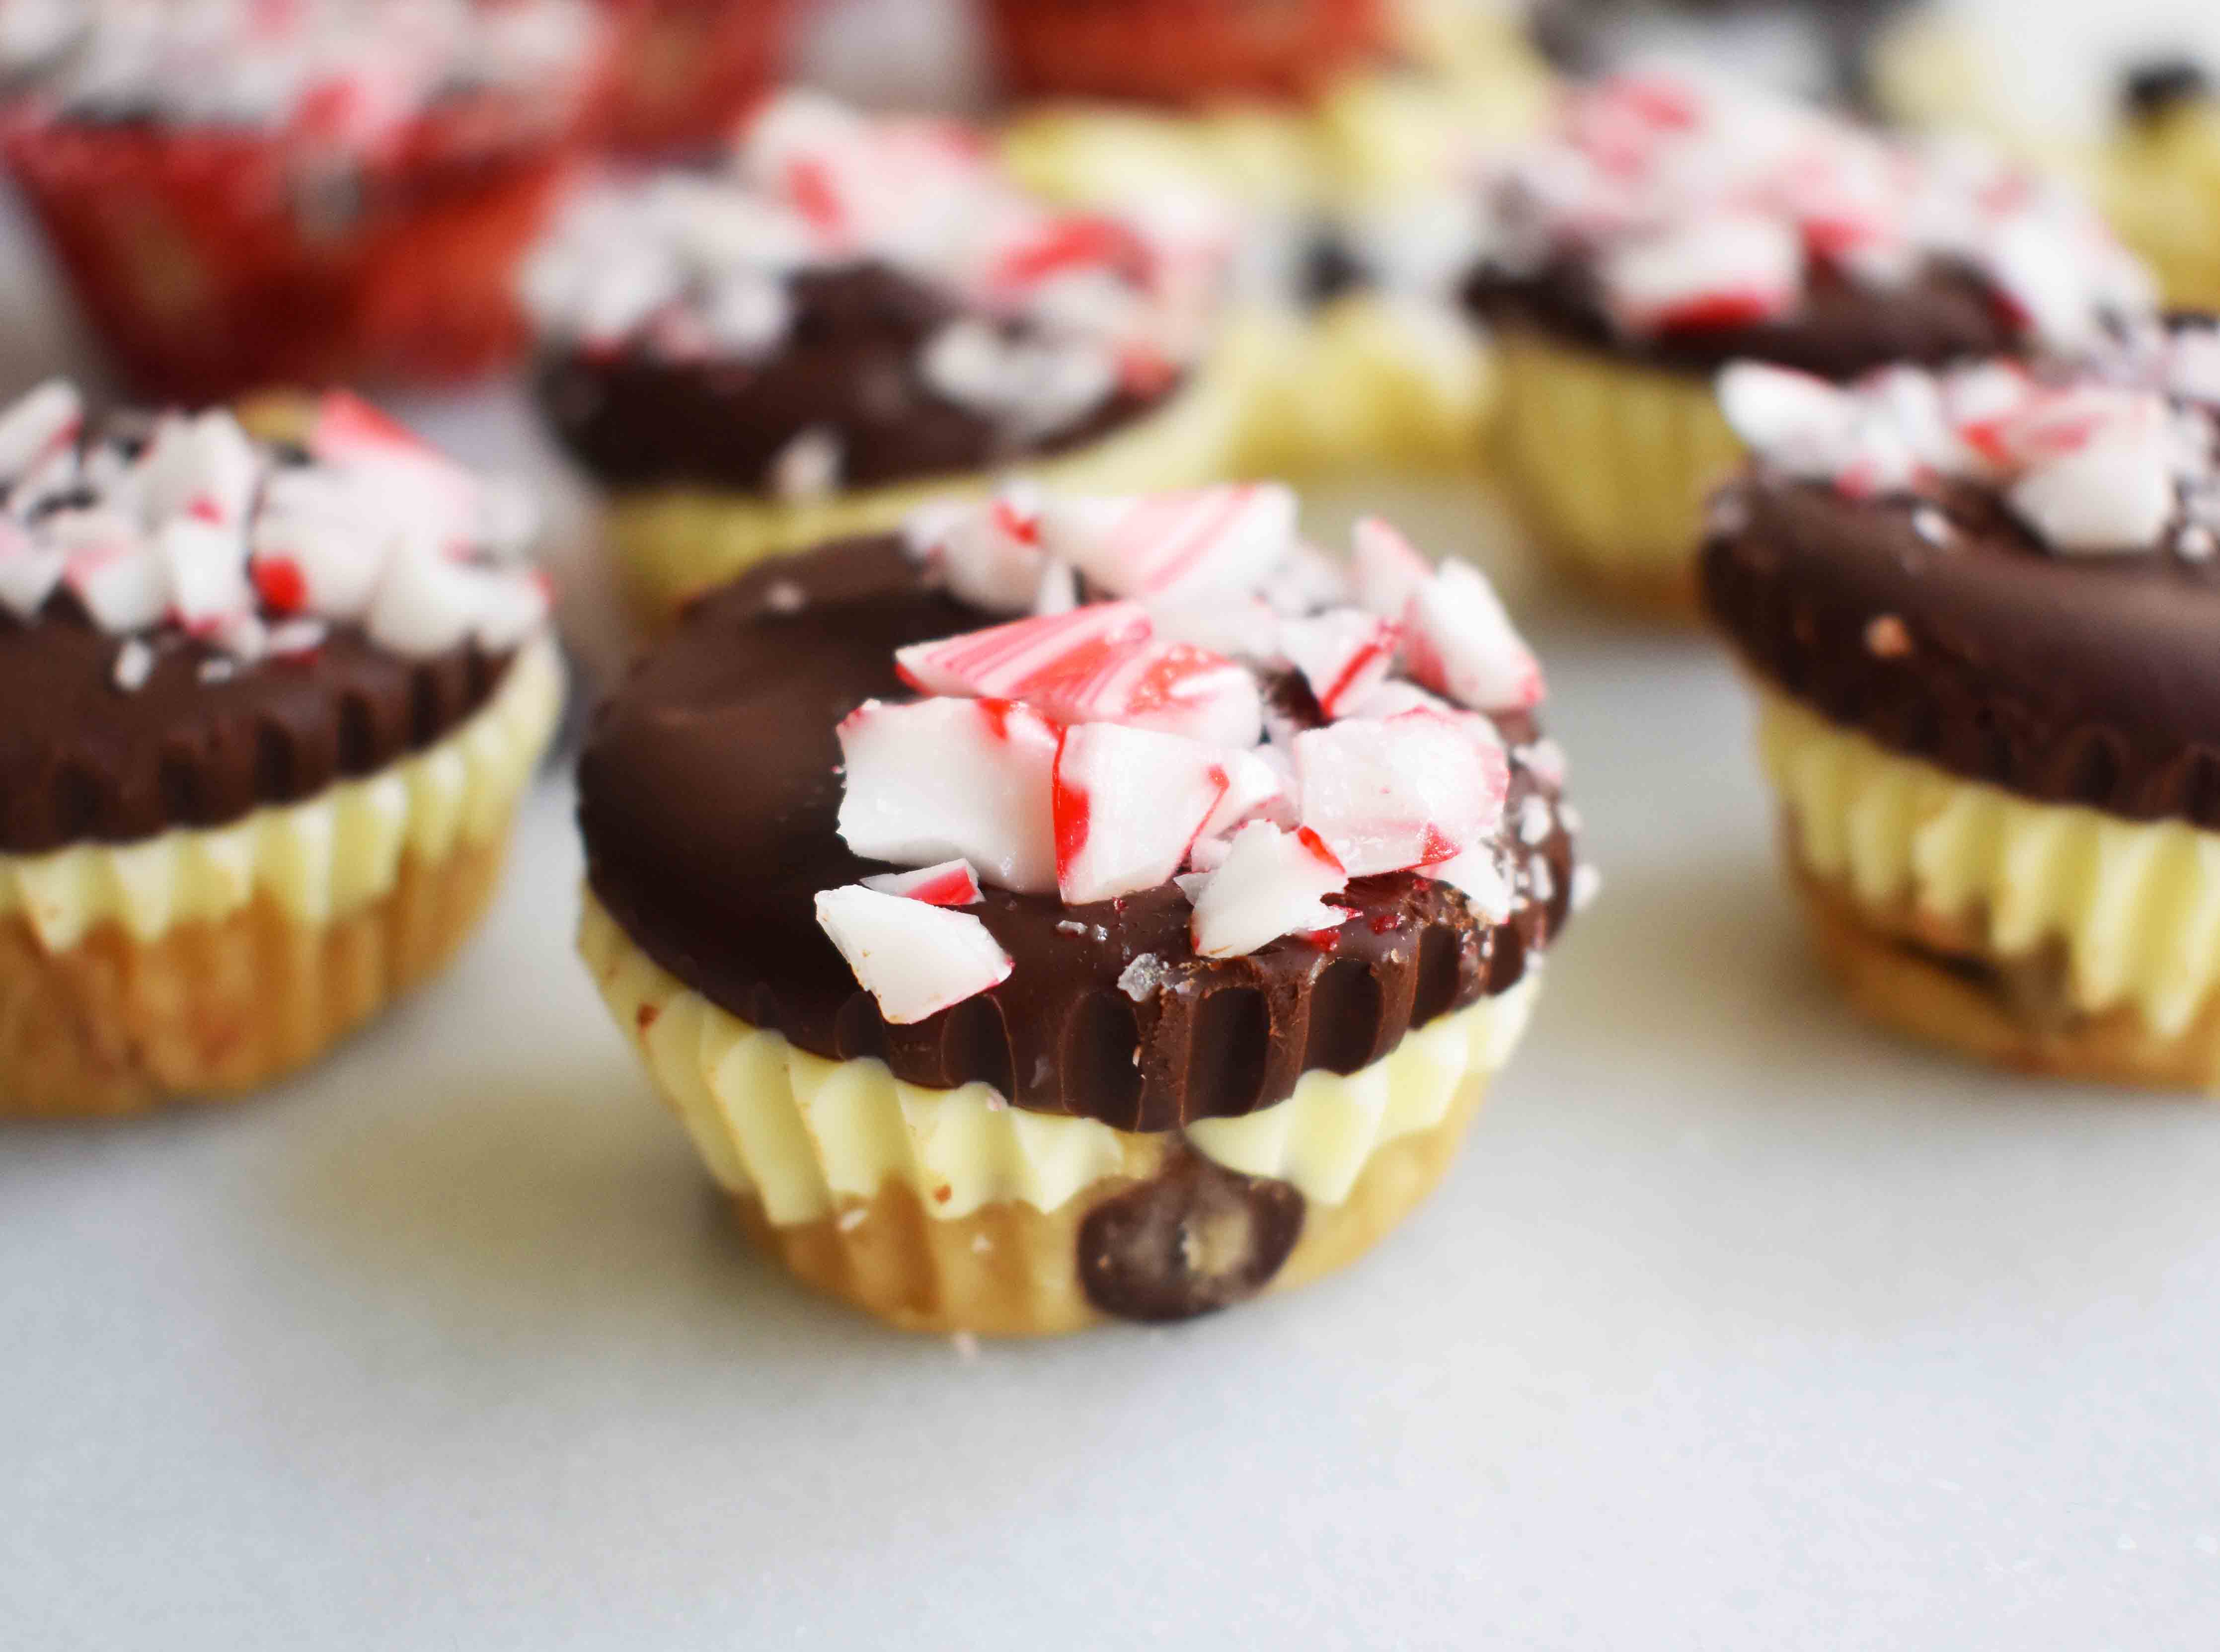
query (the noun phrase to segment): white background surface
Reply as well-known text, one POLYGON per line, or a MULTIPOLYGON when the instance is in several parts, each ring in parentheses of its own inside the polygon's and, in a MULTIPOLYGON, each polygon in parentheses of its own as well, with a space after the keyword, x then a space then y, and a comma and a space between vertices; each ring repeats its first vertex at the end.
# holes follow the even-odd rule
MULTIPOLYGON (((808 1295, 745 1250, 571 957, 579 862, 559 787, 531 803, 500 904, 455 969, 317 1074, 250 1106, 109 1129, 9 1129, 0 1149, 0 1646, 49 1649, 609 1648, 1275 1646, 2136 1652, 2220 1643, 2220 1122, 2205 1106, 2013 1081, 1896 1045, 1853 1023, 1807 963, 1777 879, 1739 691, 1701 640, 1629 633, 1522 589, 1606 892, 1557 951, 1537 1023, 1442 1191, 1365 1263, 1307 1291, 1170 1331, 1119 1330, 963 1357, 948 1341, 902 1337, 808 1295)), ((9 390, 68 347, 16 251, 0 271, 9 390)), ((528 458, 529 419, 498 396, 411 410, 482 459, 528 458)), ((1440 548, 1490 554, 1456 496, 1406 513, 1440 548)))

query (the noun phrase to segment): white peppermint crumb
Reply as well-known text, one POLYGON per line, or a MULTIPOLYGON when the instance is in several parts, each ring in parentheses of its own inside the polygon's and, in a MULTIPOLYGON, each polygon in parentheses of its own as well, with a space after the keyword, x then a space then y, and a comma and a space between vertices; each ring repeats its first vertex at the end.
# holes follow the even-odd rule
POLYGON ((1942 512, 1932 506, 1921 506, 1914 510, 1911 520, 1913 530, 1921 539, 1932 545, 1941 546, 1949 543, 1952 534, 1949 522, 1942 512))
POLYGON ((1100 924, 1093 925, 1091 931, 1092 938, 1098 942, 1106 942, 1108 938, 1108 932, 1106 926, 1100 924))
POLYGON ((1059 920, 1055 926, 1058 932, 1083 937, 1089 932, 1090 926, 1076 920, 1059 920))
POLYGON ((1572 874, 1569 898, 1572 909, 1576 912, 1586 910, 1600 891, 1602 879, 1600 871, 1593 863, 1582 862, 1575 864, 1572 874))
POLYGON ((1571 803, 1560 801, 1557 805, 1557 816, 1565 831, 1571 834, 1577 834, 1582 830, 1583 820, 1576 807, 1571 803))
POLYGON ((950 1339, 951 1344, 959 1359, 967 1362, 975 1362, 979 1357, 980 1349, 977 1336, 967 1331, 960 1331, 952 1334, 950 1339))
POLYGON ((2220 540, 2209 527, 2192 524, 2181 529, 2176 537, 2173 547, 2177 554, 2187 559, 2199 561, 2210 559, 2220 550, 2220 540))
POLYGON ((123 693, 134 694, 143 687, 150 676, 155 663, 153 651, 144 640, 134 637, 127 640, 119 651, 113 670, 114 685, 123 693))
POLYGON ((219 684, 232 680, 237 674, 237 664, 229 658, 218 657, 204 660, 198 668, 197 675, 199 682, 205 685, 219 684))
POLYGON ((1537 854, 1529 857, 1525 870, 1525 881, 1530 895, 1536 902, 1545 903, 1553 898, 1555 892, 1554 875, 1546 858, 1537 854))
POLYGON ((768 477, 772 493, 782 501, 794 502, 820 499, 833 492, 839 487, 844 457, 841 443, 836 433, 822 427, 811 427, 795 436, 773 459, 768 477))
POLYGON ((1118 988, 1135 1002, 1142 1002, 1163 988, 1169 971, 1155 954, 1143 953, 1132 959, 1122 972, 1117 982, 1118 988))
POLYGON ((772 582, 765 589, 763 606, 770 612, 783 614, 790 614, 801 611, 807 604, 807 593, 798 583, 789 579, 779 579, 772 582))
POLYGON ((1010 1104, 998 1091, 990 1091, 986 1099, 985 1105, 988 1111, 994 1113, 1006 1111, 1010 1104))
POLYGON ((1540 845, 1549 838, 1554 828, 1554 815, 1548 801, 1539 795, 1530 795, 1521 803, 1518 824, 1518 834, 1521 842, 1531 847, 1540 845))
POLYGON ((993 1250, 993 1242, 989 1235, 982 1231, 973 1235, 970 1248, 975 1255, 986 1255, 993 1250))
POLYGON ((843 1211, 836 1219, 836 1227, 843 1232, 852 1231, 864 1222, 868 1216, 867 1206, 855 1206, 843 1211))

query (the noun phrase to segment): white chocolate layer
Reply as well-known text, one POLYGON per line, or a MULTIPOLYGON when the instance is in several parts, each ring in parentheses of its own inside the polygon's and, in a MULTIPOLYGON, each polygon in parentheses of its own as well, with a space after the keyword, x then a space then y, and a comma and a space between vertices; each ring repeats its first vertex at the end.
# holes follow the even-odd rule
POLYGON ((555 646, 544 639, 520 652, 491 699, 465 722, 424 751, 365 777, 339 782, 302 802, 264 807, 225 827, 175 829, 128 845, 81 844, 37 856, 0 856, 0 920, 21 913, 46 949, 67 951, 97 925, 113 920, 140 942, 154 940, 176 924, 227 917, 265 892, 303 925, 348 916, 392 890, 404 853, 437 863, 458 844, 482 844, 502 832, 553 728, 561 704, 563 676, 555 646))
MULTIPOLYGON (((754 1193, 776 1226, 820 1220, 845 1196, 870 1200, 889 1176, 907 1183, 937 1219, 961 1219, 995 1201, 1017 1201, 1051 1212, 1102 1178, 1153 1171, 1168 1138, 1119 1131, 1095 1120, 1034 1113, 1009 1106, 987 1084, 939 1091, 901 1082, 873 1057, 837 1062, 810 1054, 726 1013, 670 976, 638 949, 589 893, 582 919, 578 946, 617 1022, 646 1063, 660 1093, 683 1120, 714 1177, 729 1191, 754 1193)), ((1316 1203, 1339 1204, 1376 1148, 1444 1120, 1466 1077, 1500 1068, 1518 1039, 1539 986, 1531 970, 1512 990, 1436 1020, 1355 1075, 1307 1072, 1288 1100, 1240 1119, 1208 1120, 1185 1131, 1194 1149, 1235 1170, 1288 1180, 1316 1203)))
POLYGON ((1804 869, 1878 912, 1909 905, 1942 919, 1981 924, 1995 956, 2008 959, 2055 941, 2064 946, 2074 1007, 2091 1014, 2131 1006, 2152 1031, 2167 1037, 2183 1033, 2220 980, 2220 835, 2177 821, 2136 822, 2085 807, 2036 803, 1888 751, 1769 689, 1762 689, 1759 737, 1762 760, 1785 804, 1793 853, 1804 869))

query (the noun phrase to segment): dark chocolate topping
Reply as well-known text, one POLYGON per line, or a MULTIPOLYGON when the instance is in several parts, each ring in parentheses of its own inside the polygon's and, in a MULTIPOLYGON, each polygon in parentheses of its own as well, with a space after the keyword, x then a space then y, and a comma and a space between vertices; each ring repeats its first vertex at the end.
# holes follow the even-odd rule
POLYGON ((1707 376, 1733 359, 1756 359, 1843 381, 1893 363, 1938 365, 1965 358, 2015 353, 2025 340, 1987 283, 1974 272, 1936 264, 1900 290, 1882 291, 1860 286, 1821 265, 1813 270, 1799 310, 1783 319, 1742 325, 1678 329, 1650 336, 1631 336, 1613 327, 1593 271, 1582 261, 1563 258, 1536 274, 1513 278, 1484 268, 1469 277, 1463 293, 1468 308, 1494 325, 1528 328, 1645 365, 1707 376))
POLYGON ((27 625, 0 611, 0 853, 37 854, 80 842, 129 842, 174 827, 230 824, 261 806, 301 801, 340 779, 369 774, 450 732, 489 699, 508 659, 468 647, 416 659, 376 648, 355 627, 336 627, 313 656, 264 660, 221 682, 203 682, 199 668, 222 655, 171 628, 149 637, 155 664, 145 683, 132 693, 115 686, 115 662, 124 641, 90 625, 67 595, 57 595, 35 623, 27 625))
MULTIPOLYGON (((970 313, 958 297, 880 263, 843 269, 801 271, 791 278, 792 330, 773 354, 761 360, 672 361, 637 348, 608 357, 574 350, 542 363, 538 397, 559 438, 578 462, 606 486, 636 487, 690 483, 751 493, 768 491, 771 464, 795 437, 815 427, 833 435, 841 447, 840 486, 868 487, 991 469, 1019 458, 1064 451, 1095 439, 1157 406, 1177 385, 1147 397, 1120 389, 1086 417, 1040 440, 1015 445, 1002 424, 943 397, 925 380, 920 365, 926 345, 944 326, 970 313)), ((1015 319, 1001 323, 1012 338, 1026 336, 1028 324, 1015 319)))
POLYGON ((2046 551, 1986 490, 1959 483, 1935 501, 1853 502, 1824 485, 1759 478, 1728 496, 1747 524, 1713 534, 1702 555, 1705 606, 1758 674, 1802 702, 1888 747, 2040 801, 2086 804, 2133 819, 2176 818, 2220 828, 2220 564, 2156 552, 2063 556, 2046 551), (1942 546, 1929 543, 1912 525, 1922 507, 1946 513, 1951 528, 1942 546))
POLYGON ((1275 1275, 1300 1237, 1306 1206, 1301 1193, 1288 1182, 1231 1172, 1192 1151, 1179 1150, 1156 1176, 1105 1200, 1087 1215, 1077 1238, 1077 1266, 1082 1287, 1094 1306, 1114 1316, 1148 1324, 1196 1318, 1253 1296, 1275 1275))
MULTIPOLYGON (((580 814, 593 891, 631 938, 668 971, 734 1014, 826 1057, 881 1057, 901 1079, 935 1088, 983 1080, 1023 1107, 1093 1117, 1125 1130, 1161 1131, 1209 1116, 1240 1114, 1286 1098, 1305 1069, 1352 1071, 1392 1050, 1407 1029, 1511 986, 1563 923, 1571 882, 1572 846, 1558 825, 1532 850, 1550 866, 1550 898, 1490 928, 1447 886, 1406 873, 1357 879, 1340 900, 1355 912, 1330 947, 1288 936, 1246 957, 1202 961, 1189 945, 1188 900, 1173 886, 1088 907, 989 888, 974 912, 1015 963, 1002 985, 912 1026, 888 1025, 815 920, 814 894, 888 868, 852 856, 839 837, 838 720, 867 697, 906 695, 890 658, 895 646, 977 627, 995 619, 927 588, 892 538, 849 542, 769 566, 696 602, 673 639, 643 662, 596 719, 582 761, 580 814), (1144 954, 1165 965, 1164 984, 1135 1000, 1118 982, 1144 954)), ((1525 798, 1547 790, 1524 764, 1514 762, 1506 839, 1525 798)), ((1533 739, 1525 720, 1506 719, 1506 740, 1533 739)))
POLYGON ((2168 57, 2133 65, 2123 80, 2120 95, 2126 115, 2134 121, 2152 121, 2184 105, 2209 98, 2211 93, 2211 81, 2201 65, 2190 59, 2168 57))

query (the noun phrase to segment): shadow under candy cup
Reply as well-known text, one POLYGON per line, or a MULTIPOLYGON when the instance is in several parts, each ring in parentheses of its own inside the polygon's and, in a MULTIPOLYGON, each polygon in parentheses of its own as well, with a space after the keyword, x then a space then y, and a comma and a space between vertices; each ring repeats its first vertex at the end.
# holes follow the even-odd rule
POLYGON ((519 262, 543 227, 574 159, 571 138, 546 134, 523 140, 471 131, 471 116, 427 116, 379 155, 325 153, 280 134, 84 122, 18 122, 6 134, 7 159, 81 308, 126 376, 147 396, 198 406, 273 384, 433 383, 473 378, 518 358, 529 334, 514 290, 519 262))

